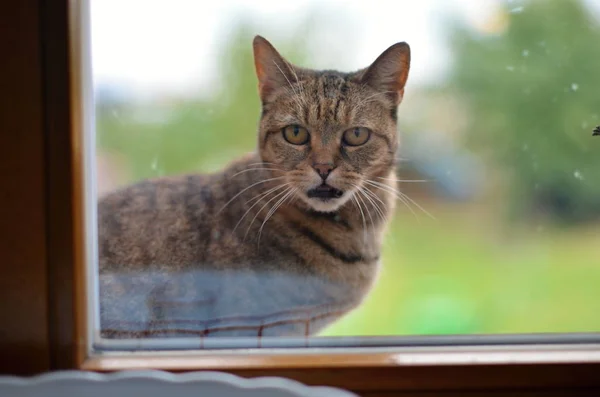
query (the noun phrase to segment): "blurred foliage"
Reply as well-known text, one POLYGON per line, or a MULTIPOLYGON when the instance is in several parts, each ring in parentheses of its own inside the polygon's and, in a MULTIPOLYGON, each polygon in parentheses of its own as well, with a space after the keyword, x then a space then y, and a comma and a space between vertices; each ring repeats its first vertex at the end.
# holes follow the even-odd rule
POLYGON ((521 2, 518 8, 511 2, 505 10, 508 26, 499 34, 483 34, 454 23, 450 26, 448 35, 451 39, 450 52, 454 59, 449 78, 450 90, 457 100, 464 100, 469 109, 468 126, 465 132, 469 143, 480 153, 488 154, 497 168, 507 172, 510 182, 513 214, 521 216, 541 211, 561 221, 581 221, 599 217, 600 209, 600 153, 591 137, 592 128, 600 123, 600 104, 596 90, 600 83, 600 26, 581 2, 574 0, 532 0, 521 2))

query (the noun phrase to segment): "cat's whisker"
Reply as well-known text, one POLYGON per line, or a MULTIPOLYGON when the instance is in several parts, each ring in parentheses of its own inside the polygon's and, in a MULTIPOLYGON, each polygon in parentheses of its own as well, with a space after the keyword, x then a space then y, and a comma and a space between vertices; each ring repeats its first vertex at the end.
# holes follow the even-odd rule
MULTIPOLYGON (((298 195, 294 194, 291 199, 290 202, 290 204, 294 204, 299 198, 298 195)), ((299 189, 295 190, 298 191, 298 190, 299 189)))
POLYGON ((288 63, 288 66, 292 72, 296 80, 297 86, 298 84, 298 89, 300 92, 300 98, 305 107, 308 107, 308 103, 306 97, 305 91, 303 86, 302 85, 294 68, 291 64, 288 63))
POLYGON ((357 198, 356 199, 356 195, 352 195, 352 198, 354 202, 355 202, 361 214, 362 219, 363 223, 363 236, 365 243, 367 239, 367 229, 365 216, 361 206, 357 198))
POLYGON ((280 171, 279 169, 275 168, 249 168, 236 173, 231 176, 230 175, 230 179, 243 173, 245 173, 251 171, 261 171, 259 170, 266 171, 280 171))
POLYGON ((258 162, 246 164, 248 166, 268 165, 274 166, 276 165, 275 163, 260 161, 262 162, 258 162))
POLYGON ((364 190, 375 200, 379 202, 380 203, 376 205, 380 208, 381 212, 384 216, 385 219, 387 220, 391 214, 389 210, 390 210, 390 204, 385 202, 374 192, 366 186, 364 186, 364 190))
POLYGON ((370 202, 373 207, 374 207, 382 222, 382 223, 386 223, 387 218, 384 213, 379 204, 374 201, 374 198, 380 201, 383 206, 386 207, 385 203, 376 195, 372 192, 366 187, 358 187, 360 193, 364 195, 370 202))
POLYGON ((258 194, 252 198, 245 202, 245 204, 248 204, 252 202, 252 201, 259 200, 273 191, 277 190, 284 186, 287 186, 293 183, 289 182, 287 183, 285 183, 272 188, 264 192, 258 194))
MULTIPOLYGON (((304 104, 305 107, 308 107, 308 101, 305 90, 302 83, 299 81, 297 82, 300 92, 301 90, 301 99, 304 104)), ((297 77, 296 78, 297 80, 297 77)))
POLYGON ((397 191, 393 188, 387 185, 382 184, 382 186, 379 186, 372 183, 370 183, 375 181, 365 181, 365 183, 369 184, 374 187, 387 192, 391 194, 401 202, 405 205, 406 209, 407 207, 416 219, 420 222, 420 219, 415 212, 410 204, 403 196, 399 195, 397 191))
POLYGON ((276 180, 284 179, 283 175, 282 177, 277 177, 271 178, 264 180, 258 181, 243 189, 239 192, 219 209, 219 211, 215 214, 217 215, 221 213, 229 204, 246 191, 252 188, 253 187, 263 183, 265 183, 276 180))
POLYGON ((394 93, 394 91, 384 91, 382 92, 378 92, 369 96, 368 97, 361 100, 360 105, 361 106, 363 106, 369 103, 374 102, 374 101, 370 99, 383 95, 391 94, 389 93, 394 93))
MULTIPOLYGON (((368 186, 363 186, 363 191, 371 196, 375 200, 379 201, 385 210, 386 209, 385 213, 377 203, 373 204, 378 208, 382 218, 382 224, 387 223, 389 216, 394 215, 388 212, 388 208, 389 204, 387 204, 374 192, 370 190, 368 186)), ((396 239, 393 233, 388 236, 391 241, 393 246, 395 245, 396 239)))
POLYGON ((269 190, 258 195, 246 202, 246 204, 250 203, 251 201, 256 200, 256 201, 253 205, 248 208, 236 224, 232 230, 232 235, 238 227, 246 216, 252 209, 253 208, 260 203, 262 199, 272 193, 273 193, 290 184, 291 183, 287 183, 285 184, 279 185, 273 188, 269 189, 269 190))
POLYGON ((293 189, 286 189, 287 193, 277 201, 267 213, 264 220, 259 229, 259 237, 265 224, 272 215, 273 214, 274 214, 277 209, 290 195, 294 193, 296 189, 292 188, 293 189))
POLYGON ((436 220, 435 216, 434 216, 426 210, 414 200, 406 194, 401 192, 398 193, 408 200, 432 219, 436 220))
POLYGON ((289 69, 292 73, 296 81, 296 83, 298 86, 299 91, 302 91, 302 87, 300 85, 300 81, 296 72, 292 64, 285 60, 283 60, 286 65, 287 65, 289 69))
POLYGON ((281 73, 288 83, 294 95, 293 97, 296 103, 299 107, 299 109, 302 109, 302 103, 300 103, 299 96, 292 84, 291 82, 281 68, 274 59, 273 62, 278 69, 281 73))
POLYGON ((265 218, 259 229, 258 236, 257 246, 259 249, 260 245, 260 240, 262 233, 262 231, 266 223, 285 202, 287 199, 297 191, 297 188, 295 188, 291 190, 280 199, 272 208, 268 213, 265 218))
MULTIPOLYGON (((360 193, 357 197, 362 203, 369 218, 373 227, 375 227, 375 224, 370 212, 369 207, 365 202, 361 196, 360 193)), ((360 188, 359 188, 358 192, 361 193, 360 188)))
POLYGON ((362 189, 372 197, 376 200, 383 205, 383 207, 387 209, 388 205, 378 196, 366 186, 362 186, 362 189))
POLYGON ((426 210, 414 200, 405 193, 402 192, 396 189, 395 189, 397 193, 413 204, 432 219, 436 219, 433 215, 426 210))
POLYGON ((294 188, 290 187, 289 187, 288 188, 279 193, 275 194, 275 196, 268 200, 256 213, 254 217, 250 223, 247 229, 243 239, 245 241, 248 234, 254 222, 259 215, 263 210, 266 207, 273 201, 285 194, 290 190, 294 188))
POLYGON ((383 223, 385 223, 387 219, 384 212, 378 204, 374 201, 372 197, 378 200, 382 203, 384 207, 387 207, 383 201, 379 197, 374 194, 365 186, 359 186, 352 184, 357 190, 360 194, 364 195, 366 199, 370 202, 373 207, 383 223))
POLYGON ((399 179, 393 178, 375 177, 378 179, 389 181, 391 181, 403 183, 420 183, 433 182, 430 180, 413 180, 399 179))
POLYGON ((407 195, 403 193, 398 190, 393 188, 388 185, 375 181, 368 180, 365 182, 375 187, 386 190, 394 194, 406 204, 407 200, 414 205, 431 218, 436 219, 434 216, 427 211, 415 201, 407 195))

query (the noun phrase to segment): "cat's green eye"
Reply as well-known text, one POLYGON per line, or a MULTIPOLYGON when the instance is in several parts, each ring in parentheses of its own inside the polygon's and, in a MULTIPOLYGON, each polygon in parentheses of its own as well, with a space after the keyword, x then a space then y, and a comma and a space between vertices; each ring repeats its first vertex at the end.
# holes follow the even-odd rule
POLYGON ((356 127, 349 129, 344 132, 342 140, 345 145, 352 146, 359 146, 364 144, 370 139, 371 132, 368 128, 364 127, 356 127))
POLYGON ((307 144, 310 138, 310 135, 306 129, 298 125, 290 125, 282 128, 282 133, 285 140, 292 144, 297 145, 302 145, 307 144))

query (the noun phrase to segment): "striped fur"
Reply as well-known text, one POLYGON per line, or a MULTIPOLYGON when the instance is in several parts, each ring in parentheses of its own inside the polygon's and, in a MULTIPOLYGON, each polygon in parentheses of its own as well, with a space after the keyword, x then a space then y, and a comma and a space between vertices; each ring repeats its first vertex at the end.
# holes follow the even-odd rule
MULTIPOLYGON (((174 176, 140 182, 102 197, 98 207, 99 231, 101 314, 102 328, 106 336, 137 335, 127 328, 134 318, 146 332, 150 328, 162 336, 160 326, 169 315, 156 315, 156 307, 144 300, 149 312, 142 315, 133 305, 134 298, 124 298, 136 287, 126 287, 120 277, 142 280, 147 273, 159 273, 174 281, 176 275, 200 273, 193 286, 169 285, 185 300, 203 302, 202 310, 177 311, 178 315, 200 321, 215 321, 244 314, 256 318, 271 318, 274 313, 297 313, 300 308, 310 327, 288 320, 286 326, 274 326, 265 334, 260 325, 240 324, 238 332, 221 333, 198 329, 200 335, 297 335, 316 332, 360 304, 376 280, 383 234, 394 207, 394 198, 389 189, 368 184, 369 180, 394 188, 394 168, 398 142, 396 131, 396 109, 402 98, 409 65, 409 48, 404 42, 391 47, 368 68, 352 73, 303 69, 287 63, 265 39, 258 37, 254 40, 255 60, 263 109, 259 127, 257 152, 236 161, 217 174, 174 176), (307 191, 322 183, 313 166, 329 162, 334 168, 326 182, 344 193, 342 197, 326 201, 307 197, 307 191), (360 147, 342 145, 342 133, 352 127, 368 127, 372 132, 369 141, 360 147), (282 129, 291 124, 300 125, 310 131, 310 142, 305 145, 292 145, 283 138, 282 129), (203 280, 202 271, 221 281, 216 292, 216 282, 203 280)), ((158 291, 161 286, 157 285, 150 291, 158 291)))

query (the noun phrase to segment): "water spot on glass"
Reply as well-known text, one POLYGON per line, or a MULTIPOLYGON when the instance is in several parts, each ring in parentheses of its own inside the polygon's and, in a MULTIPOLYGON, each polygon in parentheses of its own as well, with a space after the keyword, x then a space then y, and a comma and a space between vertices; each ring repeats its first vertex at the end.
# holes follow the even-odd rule
POLYGON ((544 231, 544 227, 540 225, 538 225, 536 229, 537 232, 539 233, 544 231))
POLYGON ((581 124, 581 128, 583 129, 587 129, 589 125, 587 121, 583 121, 581 124))
POLYGON ((111 115, 115 118, 119 118, 119 114, 118 114, 117 110, 114 109, 111 111, 111 115))
POLYGON ((525 49, 522 52, 522 56, 524 57, 528 57, 529 55, 529 50, 525 49))
POLYGON ((529 148, 528 144, 523 144, 522 149, 524 151, 528 151, 529 149, 529 148))
POLYGON ((452 171, 451 170, 447 170, 446 173, 446 175, 450 176, 452 173, 452 171))
POLYGON ((217 230, 213 230, 212 233, 212 239, 214 240, 218 240, 220 236, 220 232, 217 230))
POLYGON ((539 166, 537 162, 533 162, 532 165, 533 169, 536 170, 537 170, 539 166))
POLYGON ((534 190, 539 190, 540 188, 540 184, 538 183, 537 182, 534 186, 534 190))
POLYGON ((542 47, 545 47, 546 46, 546 42, 543 40, 539 42, 538 41, 538 45, 542 47))
POLYGON ((523 12, 524 8, 523 6, 518 6, 520 7, 515 7, 511 9, 510 8, 510 13, 517 14, 523 12))
POLYGON ((156 156, 152 161, 151 165, 151 169, 154 171, 156 171, 158 168, 158 159, 156 156))
POLYGON ((577 91, 579 87, 577 83, 572 83, 571 86, 570 85, 572 91, 577 91))
POLYGON ((531 88, 529 87, 527 87, 523 89, 523 93, 527 95, 531 94, 531 88))
POLYGON ((515 69, 515 67, 511 65, 507 65, 509 66, 506 66, 506 70, 511 71, 509 72, 513 72, 515 69))
POLYGON ((579 180, 583 180, 584 178, 582 174, 579 170, 575 170, 574 175, 575 178, 579 180))

